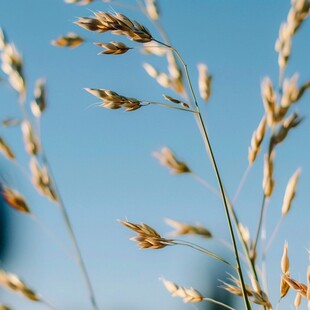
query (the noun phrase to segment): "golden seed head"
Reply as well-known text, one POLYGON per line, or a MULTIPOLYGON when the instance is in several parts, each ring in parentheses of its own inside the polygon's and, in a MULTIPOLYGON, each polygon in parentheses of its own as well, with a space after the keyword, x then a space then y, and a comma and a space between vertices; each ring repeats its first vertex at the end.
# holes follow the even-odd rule
POLYGON ((184 161, 183 163, 177 159, 175 155, 169 148, 165 147, 161 149, 161 152, 155 152, 154 151, 153 156, 157 158, 163 166, 165 166, 169 168, 172 174, 176 174, 191 173, 191 171, 184 161))
POLYGON ((40 79, 36 81, 36 83, 34 91, 34 98, 31 103, 31 110, 34 116, 38 118, 40 117, 42 113, 46 108, 46 96, 45 81, 44 79, 40 79))
POLYGON ((4 139, 0 137, 0 152, 7 158, 11 160, 14 160, 15 159, 15 155, 12 150, 8 145, 4 139))
POLYGON ((153 20, 155 20, 159 19, 159 11, 158 4, 156 0, 145 0, 145 4, 147 13, 149 17, 153 20))
POLYGON ((126 53, 131 48, 129 47, 125 44, 121 42, 114 42, 106 43, 96 42, 95 45, 99 46, 106 49, 98 54, 103 54, 118 55, 126 53))
POLYGON ((2 189, 2 196, 6 203, 16 210, 23 213, 31 213, 31 212, 23 196, 17 191, 8 187, 9 186, 3 186, 2 189))
POLYGON ((281 271, 285 274, 289 274, 289 267, 290 267, 288 255, 288 243, 286 242, 285 241, 283 253, 281 261, 281 271))
POLYGON ((211 94, 211 86, 212 76, 208 74, 208 69, 206 65, 204 64, 198 64, 199 78, 198 82, 199 90, 200 95, 203 100, 206 101, 208 100, 211 94))
POLYGON ((56 39, 51 41, 51 44, 58 47, 69 47, 74 48, 80 46, 84 41, 84 39, 80 36, 74 33, 70 32, 68 34, 64 35, 61 36, 56 39))
POLYGON ((28 154, 29 153, 31 155, 35 155, 39 152, 40 146, 40 144, 38 139, 34 132, 34 131, 30 122, 25 120, 21 123, 21 127, 24 141, 25 148, 28 154))

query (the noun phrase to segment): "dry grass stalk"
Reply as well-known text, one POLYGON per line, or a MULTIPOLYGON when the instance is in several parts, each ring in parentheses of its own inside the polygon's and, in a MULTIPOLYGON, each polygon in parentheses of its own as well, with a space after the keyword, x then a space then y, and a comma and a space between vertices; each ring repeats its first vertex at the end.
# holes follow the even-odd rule
POLYGON ((105 54, 118 55, 126 53, 129 49, 132 49, 125 44, 121 42, 114 42, 106 43, 96 42, 95 45, 99 46, 106 49, 98 54, 105 54))
POLYGON ((22 213, 31 213, 31 212, 25 199, 19 192, 6 186, 2 186, 2 196, 5 202, 13 208, 18 211, 22 213))
POLYGON ((84 89, 93 95, 103 100, 103 103, 99 106, 101 106, 108 109, 116 109, 125 108, 125 112, 133 111, 138 109, 142 106, 140 101, 134 98, 130 98, 128 97, 122 96, 113 91, 105 89, 100 89, 86 88, 84 89))
POLYGON ((190 225, 190 224, 177 221, 170 219, 165 219, 165 222, 172 227, 177 229, 169 234, 173 236, 186 235, 197 235, 201 236, 205 238, 212 238, 212 233, 202 225, 190 225))
POLYGON ((292 176, 289 181, 287 185, 283 201, 282 210, 282 217, 286 216, 289 211, 291 207, 291 204, 295 196, 296 192, 296 190, 295 192, 297 184, 301 171, 300 167, 292 176))
POLYGON ((15 155, 11 148, 8 145, 5 140, 1 137, 0 138, 0 152, 7 158, 11 160, 14 160, 15 159, 15 155))
MULTIPOLYGON (((58 47, 70 47, 74 48, 80 46, 84 41, 84 39, 80 36, 72 32, 70 32, 67 34, 59 37, 55 40, 53 40, 52 39, 51 44, 58 47)), ((82 1, 84 2, 86 1, 82 1)), ((83 3, 85 4, 87 3, 83 3)))
POLYGON ((264 169, 263 186, 264 194, 266 197, 270 197, 272 194, 275 182, 273 178, 273 170, 274 154, 275 154, 273 150, 270 155, 266 154, 265 153, 264 162, 264 169))
POLYGON ((201 293, 196 290, 192 288, 187 288, 179 286, 171 281, 166 280, 162 278, 163 283, 167 290, 171 293, 173 297, 178 297, 182 298, 184 303, 193 303, 200 302, 204 300, 204 298, 201 294, 201 293))
POLYGON ((40 147, 39 139, 37 138, 32 126, 29 121, 24 120, 21 124, 21 126, 24 142, 25 148, 28 154, 29 153, 31 155, 35 155, 39 153, 40 147))
POLYGON ((5 305, 1 304, 0 305, 0 310, 11 310, 13 309, 5 305))
POLYGON ((17 293, 19 293, 28 299, 32 301, 40 301, 40 296, 36 293, 31 289, 20 279, 15 275, 10 273, 5 272, 4 270, 0 270, 0 285, 17 293))
MULTIPOLYGON (((270 310, 272 309, 272 306, 266 293, 256 287, 256 289, 251 289, 249 285, 245 285, 247 295, 253 303, 263 306, 270 310)), ((224 283, 223 284, 222 288, 234 295, 241 296, 242 296, 241 281, 232 276, 230 276, 230 280, 234 283, 230 284, 222 281, 224 283)))
POLYGON ((257 128, 254 132, 252 136, 251 142, 251 146, 249 147, 248 156, 249 163, 252 164, 255 160, 260 150, 260 146, 264 138, 266 130, 267 124, 267 119, 265 115, 264 115, 261 120, 257 128))
POLYGON ((58 198, 47 169, 46 167, 41 167, 35 157, 33 157, 30 162, 30 168, 32 175, 32 180, 33 184, 38 191, 40 193, 44 196, 48 197, 51 201, 58 202, 58 198))
POLYGON ((310 4, 308 0, 292 0, 292 6, 288 14, 286 22, 282 23, 280 28, 279 35, 275 45, 275 49, 279 54, 278 61, 280 69, 284 69, 288 62, 291 52, 291 44, 292 38, 296 32, 300 27, 303 21, 309 16, 310 10, 310 4))
POLYGON ((146 11, 150 19, 154 20, 158 20, 159 18, 159 9, 158 4, 156 0, 145 0, 145 3, 146 11))
POLYGON ((270 127, 274 126, 275 120, 275 113, 276 95, 271 80, 267 77, 265 78, 264 78, 261 84, 261 90, 263 102, 267 118, 267 122, 270 127))
POLYGON ((31 103, 31 110, 34 116, 38 118, 41 117, 42 113, 46 108, 47 104, 46 103, 46 96, 45 81, 44 79, 40 79, 36 81, 36 83, 34 91, 34 98, 31 103))
POLYGON ((152 36, 148 29, 136 21, 131 20, 125 16, 119 13, 111 14, 99 11, 100 12, 95 12, 93 17, 87 18, 80 18, 74 23, 87 30, 102 33, 111 31, 113 34, 126 36, 132 40, 137 42, 144 43, 149 42, 153 40, 152 36))
POLYGON ((211 86, 212 76, 208 74, 208 69, 206 65, 204 64, 198 64, 199 77, 198 84, 199 88, 199 92, 201 97, 204 101, 208 101, 209 98, 211 94, 211 86))
POLYGON ((172 174, 176 174, 191 173, 191 171, 184 161, 183 163, 177 159, 175 155, 169 148, 165 147, 162 147, 161 152, 155 152, 154 151, 153 156, 157 158, 163 166, 165 166, 169 168, 172 174))
POLYGON ((137 236, 130 239, 131 240, 138 242, 138 246, 142 249, 152 248, 153 249, 160 249, 173 244, 171 239, 162 238, 155 230, 146 224, 144 223, 138 224, 134 224, 126 221, 118 220, 121 224, 134 231, 137 233, 137 236))

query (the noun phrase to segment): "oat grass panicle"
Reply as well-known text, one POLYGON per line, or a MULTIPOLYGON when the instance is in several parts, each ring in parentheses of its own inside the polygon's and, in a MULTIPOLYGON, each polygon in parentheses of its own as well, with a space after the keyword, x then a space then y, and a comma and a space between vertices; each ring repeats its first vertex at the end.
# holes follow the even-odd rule
MULTIPOLYGON (((293 290, 296 295, 293 306, 297 309, 305 299, 310 310, 310 272, 308 267, 304 280, 295 279, 294 262, 289 260, 288 243, 285 243, 282 258, 278 257, 278 274, 279 292, 268 291, 267 255, 283 222, 294 207, 294 202, 300 182, 302 168, 297 168, 288 181, 283 198, 275 194, 283 182, 277 178, 277 171, 283 168, 278 160, 278 151, 283 144, 289 144, 289 137, 293 137, 306 120, 296 107, 310 88, 310 81, 300 82, 298 73, 288 74, 295 34, 304 30, 302 26, 310 14, 310 0, 292 0, 286 21, 281 24, 275 46, 278 59, 278 77, 275 82, 273 72, 263 78, 260 85, 263 116, 259 114, 258 123, 249 139, 247 168, 232 199, 217 159, 203 110, 208 109, 216 93, 211 66, 200 62, 192 68, 182 49, 173 44, 161 22, 162 16, 160 1, 152 0, 137 0, 133 5, 107 0, 114 9, 105 11, 105 6, 99 10, 92 10, 89 17, 77 17, 72 26, 78 33, 70 32, 50 41, 54 47, 69 48, 71 52, 90 46, 97 49, 98 57, 128 57, 141 52, 143 60, 142 68, 162 89, 157 100, 153 99, 154 94, 142 95, 143 80, 138 89, 133 89, 134 97, 125 94, 118 83, 112 91, 103 81, 83 86, 91 101, 95 97, 101 101, 95 105, 107 113, 130 112, 127 117, 135 116, 150 108, 161 108, 164 114, 169 109, 175 112, 172 117, 177 118, 180 112, 196 122, 198 135, 202 141, 217 183, 217 189, 201 176, 203 169, 192 169, 189 159, 184 161, 182 155, 177 155, 167 146, 152 154, 175 177, 191 178, 203 185, 222 203, 221 227, 225 227, 229 233, 229 240, 225 240, 204 225, 186 220, 166 219, 166 224, 175 230, 167 237, 149 224, 118 220, 124 227, 137 235, 130 238, 144 251, 174 251, 174 247, 189 248, 206 256, 207 261, 214 258, 229 274, 212 285, 240 298, 244 309, 260 308, 265 310, 276 309, 279 303, 293 290), (247 223, 249 212, 241 215, 237 203, 239 194, 246 189, 247 175, 254 166, 259 166, 261 173, 261 205, 255 201, 257 218, 255 224, 247 223), (226 247, 231 251, 232 256, 225 257, 208 243, 209 239, 226 247), (267 210, 271 204, 278 204, 283 207, 277 219, 267 217, 267 210), (141 20, 136 20, 130 15, 142 12, 141 20), (267 231, 266 226, 272 220, 273 231, 267 231)), ((91 278, 82 253, 57 180, 54 175, 41 135, 41 119, 48 106, 45 78, 37 78, 30 101, 23 56, 4 33, 0 30, 0 49, 1 67, 5 84, 17 94, 17 105, 21 111, 18 118, 7 118, 2 121, 5 128, 18 127, 27 162, 23 164, 15 150, 14 144, 1 134, 0 141, 0 151, 4 158, 26 176, 35 191, 54 206, 63 220, 74 253, 73 260, 80 272, 90 309, 100 309, 91 278)), ((190 286, 183 286, 161 278, 163 286, 171 295, 180 299, 185 303, 212 303, 227 309, 234 309, 232 306, 190 286)), ((56 307, 17 276, 1 269, 0 284, 27 299, 44 305, 52 309, 56 307)), ((36 215, 24 194, 8 182, 2 181, 1 193, 6 205, 26 217, 36 219, 36 215)), ((97 0, 64 0, 73 5, 89 5, 97 0)), ((89 48, 87 58, 96 57, 96 51, 92 54, 89 48)), ((193 48, 190 44, 185 44, 184 48, 193 48)), ((0 305, 4 310, 9 307, 0 305)))

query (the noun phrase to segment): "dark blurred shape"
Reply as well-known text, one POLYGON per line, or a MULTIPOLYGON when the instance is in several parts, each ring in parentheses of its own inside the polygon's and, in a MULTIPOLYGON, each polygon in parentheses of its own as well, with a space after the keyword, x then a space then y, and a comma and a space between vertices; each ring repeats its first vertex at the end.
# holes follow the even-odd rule
MULTIPOLYGON (((3 199, 2 195, 0 195, 0 260, 3 262, 6 258, 8 253, 9 239, 8 229, 9 225, 9 219, 8 210, 3 199)), ((0 183, 0 191, 2 194, 2 187, 0 183)), ((0 177, 1 179, 1 174, 0 177)))

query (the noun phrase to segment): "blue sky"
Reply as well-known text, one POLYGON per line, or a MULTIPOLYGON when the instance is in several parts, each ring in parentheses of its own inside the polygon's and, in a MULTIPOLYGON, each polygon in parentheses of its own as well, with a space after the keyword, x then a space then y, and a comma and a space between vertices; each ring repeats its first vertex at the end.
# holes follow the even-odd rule
MULTIPOLYGON (((216 182, 194 119, 190 114, 164 108, 149 106, 131 113, 90 106, 98 100, 85 91, 85 87, 110 89, 130 97, 161 101, 163 93, 173 95, 170 90, 164 90, 145 74, 141 63, 150 62, 165 70, 165 62, 134 50, 122 56, 96 55, 101 50, 91 42, 116 40, 111 35, 90 33, 73 24, 77 17, 92 15, 89 10, 118 11, 141 22, 157 35, 156 30, 141 13, 98 1, 86 7, 66 4, 59 0, 32 1, 2 0, 0 4, 0 25, 23 54, 28 88, 28 103, 31 99, 36 78, 44 77, 47 81, 48 107, 42 118, 41 128, 43 143, 77 235, 100 305, 104 309, 196 309, 191 305, 184 305, 180 300, 170 297, 157 278, 163 277, 185 286, 193 286, 207 295, 219 282, 209 280, 215 269, 222 267, 208 257, 185 248, 172 247, 157 251, 141 251, 129 239, 132 235, 115 220, 128 218, 132 222, 145 222, 163 233, 171 231, 162 219, 167 218, 204 224, 217 236, 229 240, 221 201, 188 176, 173 176, 152 157, 152 153, 166 145, 172 148, 193 170, 216 186, 216 182), (50 41, 71 31, 86 37, 88 41, 77 49, 62 49, 51 46, 50 41)), ((252 134, 264 112, 260 94, 260 83, 266 74, 276 83, 278 76, 277 53, 273 50, 280 23, 285 20, 290 6, 289 1, 159 1, 162 14, 162 23, 175 47, 179 50, 187 64, 197 92, 197 63, 207 63, 213 78, 211 101, 206 105, 201 103, 201 109, 209 131, 216 158, 228 193, 233 195, 247 166, 247 151, 252 134)), ((268 263, 270 295, 274 305, 277 301, 280 273, 280 262, 284 240, 288 240, 293 277, 305 283, 308 258, 305 248, 309 248, 309 198, 306 194, 310 184, 309 142, 309 94, 306 94, 296 108, 306 119, 278 149, 275 170, 276 186, 274 195, 268 207, 267 233, 271 231, 280 217, 283 195, 288 179, 298 167, 302 167, 302 173, 292 211, 284 222, 269 255, 268 263)), ((19 275, 61 309, 88 309, 89 305, 79 271, 72 261, 38 224, 9 209, 11 244, 9 258, 3 262, 4 268, 19 275)), ((36 193, 21 174, 5 160, 1 159, 2 178, 25 194, 34 213, 70 248, 70 244, 58 209, 36 193)), ((261 186, 263 157, 261 153, 252 169, 236 206, 238 214, 254 235, 262 194, 261 186)), ((292 56, 287 72, 289 76, 298 70, 301 82, 308 81, 310 74, 309 22, 306 22, 294 38, 292 56)), ((19 115, 15 93, 4 86, 0 87, 1 118, 19 115)), ((22 164, 28 165, 18 130, 1 128, 0 132, 14 147, 22 164)), ((9 293, 1 293, 1 299, 17 309, 43 309, 9 293)), ((198 240, 196 242, 233 260, 233 256, 215 241, 198 240)), ((291 304, 295 294, 290 293, 287 299, 291 304)), ((124 39, 124 43, 139 45, 124 39)), ((134 0, 125 2, 135 5, 134 0)))

